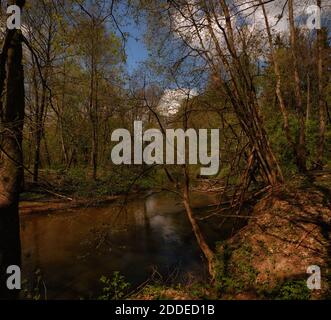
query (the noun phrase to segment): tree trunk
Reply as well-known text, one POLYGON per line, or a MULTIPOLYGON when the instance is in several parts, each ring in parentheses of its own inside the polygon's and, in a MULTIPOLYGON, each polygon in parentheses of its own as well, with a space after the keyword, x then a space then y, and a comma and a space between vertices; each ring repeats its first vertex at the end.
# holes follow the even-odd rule
POLYGON ((183 196, 183 201, 186 212, 192 227, 192 229, 197 240, 197 242, 206 259, 208 263, 208 270, 212 281, 216 278, 216 261, 214 252, 210 248, 207 243, 195 218, 190 204, 189 187, 189 177, 187 172, 187 168, 185 166, 184 170, 184 174, 185 182, 183 196))
POLYGON ((41 133, 39 128, 36 128, 35 139, 35 145, 34 158, 33 177, 33 181, 34 183, 38 183, 39 176, 40 158, 40 153, 42 133, 41 133))
MULTIPOLYGON (((34 184, 38 182, 39 175, 40 161, 40 155, 41 145, 42 139, 44 135, 44 120, 46 109, 46 104, 47 90, 45 81, 47 81, 48 77, 48 66, 47 64, 45 74, 43 75, 44 81, 42 81, 42 92, 41 96, 40 105, 36 105, 35 126, 36 126, 35 131, 35 152, 34 161, 33 180, 34 184)), ((38 94, 38 88, 36 88, 36 94, 38 94)), ((39 102, 39 99, 35 100, 39 102)), ((49 63, 49 61, 46 62, 49 63)))
MULTIPOLYGON (((93 180, 97 180, 98 156, 98 125, 99 127, 98 120, 98 74, 96 57, 95 55, 94 38, 92 37, 91 41, 92 47, 91 52, 91 56, 90 91, 90 98, 89 113, 91 124, 91 158, 90 160, 92 168, 92 174, 93 180)), ((95 29, 95 23, 93 19, 92 24, 93 31, 95 29)))
MULTIPOLYGON (((317 57, 318 71, 318 90, 319 112, 319 142, 318 146, 317 165, 319 169, 323 169, 323 160, 325 144, 326 120, 326 107, 324 99, 324 94, 323 92, 324 88, 323 79, 324 75, 323 71, 323 49, 324 43, 323 30, 318 28, 317 33, 317 39, 318 53, 317 57)), ((317 0, 317 5, 320 9, 322 6, 321 0, 317 0)))
POLYGON ((98 133, 95 122, 94 124, 93 122, 92 137, 92 174, 93 180, 97 180, 97 176, 98 160, 98 133))
POLYGON ((299 170, 299 172, 303 173, 307 171, 306 160, 307 155, 306 146, 305 139, 306 141, 305 131, 306 127, 305 122, 305 113, 303 107, 301 90, 300 83, 300 78, 298 65, 297 50, 296 32, 294 18, 293 4, 293 0, 288 0, 289 15, 290 35, 291 49, 293 62, 294 74, 295 93, 296 107, 299 119, 299 136, 297 150, 298 155, 297 156, 298 161, 297 165, 299 170))
POLYGON ((32 130, 34 140, 34 144, 33 167, 33 182, 37 184, 38 178, 39 163, 40 153, 40 144, 41 138, 39 133, 39 129, 38 122, 40 111, 40 107, 39 90, 37 78, 37 68, 35 58, 31 53, 32 58, 33 72, 33 78, 34 100, 34 119, 33 123, 32 130))
MULTIPOLYGON (((0 85, 1 99, 0 103, 1 139, 0 164, 0 299, 9 299, 18 297, 18 290, 8 291, 6 284, 6 271, 9 265, 21 265, 21 258, 20 235, 18 206, 20 189, 23 173, 22 136, 25 104, 24 97, 24 76, 22 62, 22 36, 20 30, 7 30, 1 55, 0 76, 0 85)), ((18 1, 11 1, 10 4, 16 4, 18 1)))
POLYGON ((309 72, 307 74, 307 101, 306 118, 306 122, 308 122, 310 118, 311 110, 311 82, 309 72))
POLYGON ((47 140, 47 137, 45 133, 45 129, 43 132, 43 137, 45 152, 45 156, 48 168, 51 168, 52 163, 51 161, 51 157, 49 152, 49 148, 47 140))

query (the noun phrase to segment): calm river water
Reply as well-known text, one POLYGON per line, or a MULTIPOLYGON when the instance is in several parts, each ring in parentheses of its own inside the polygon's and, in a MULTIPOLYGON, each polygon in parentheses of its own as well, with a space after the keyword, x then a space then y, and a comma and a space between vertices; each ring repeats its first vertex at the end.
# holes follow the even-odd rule
MULTIPOLYGON (((55 212, 51 214, 29 215, 21 217, 23 264, 23 278, 27 280, 30 286, 36 286, 37 275, 40 271, 40 291, 42 298, 53 299, 69 299, 94 298, 99 295, 101 289, 99 280, 102 275, 110 277, 114 271, 119 271, 135 287, 150 277, 154 269, 163 281, 185 282, 189 277, 204 280, 207 276, 204 259, 197 245, 188 220, 180 200, 175 195, 167 193, 159 193, 133 200, 129 202, 125 209, 121 209, 118 205, 114 204, 96 208, 86 208, 55 212)), ((233 228, 233 221, 229 220, 221 226, 213 220, 200 223, 212 247, 216 240, 221 240, 230 236, 233 228)), ((202 214, 209 210, 207 206, 217 201, 215 196, 194 194, 192 198, 196 214, 202 214)))

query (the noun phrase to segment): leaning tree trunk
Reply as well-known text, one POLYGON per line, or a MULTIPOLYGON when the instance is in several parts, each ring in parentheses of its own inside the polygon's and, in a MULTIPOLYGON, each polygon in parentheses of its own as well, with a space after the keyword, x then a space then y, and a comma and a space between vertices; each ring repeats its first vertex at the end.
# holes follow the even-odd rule
MULTIPOLYGON (((1 95, 0 106, 0 134, 1 132, 0 151, 0 299, 7 299, 15 298, 19 295, 17 291, 8 291, 6 284, 6 271, 9 265, 16 265, 20 266, 21 262, 20 232, 18 211, 19 195, 23 175, 22 137, 24 114, 24 76, 22 62, 22 35, 20 30, 7 30, 1 55, 0 74, 0 91, 1 95)), ((10 4, 17 4, 17 1, 11 1, 10 4)))
POLYGON ((212 281, 214 281, 216 276, 216 260, 215 253, 211 249, 207 243, 205 238, 194 216, 192 208, 190 203, 189 188, 189 176, 187 171, 187 167, 185 165, 184 172, 184 179, 185 181, 183 195, 183 202, 187 215, 192 227, 193 232, 196 238, 198 244, 207 261, 208 265, 208 271, 212 281))

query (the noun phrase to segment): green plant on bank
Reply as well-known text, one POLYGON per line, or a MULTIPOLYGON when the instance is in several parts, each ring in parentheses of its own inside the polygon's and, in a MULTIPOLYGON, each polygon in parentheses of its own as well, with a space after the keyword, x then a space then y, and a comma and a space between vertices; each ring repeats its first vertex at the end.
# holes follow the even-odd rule
POLYGON ((120 274, 120 272, 116 271, 112 275, 111 279, 105 276, 103 276, 99 279, 103 286, 102 293, 98 298, 98 300, 102 300, 106 301, 113 300, 118 300, 123 299, 126 295, 130 285, 127 281, 126 283, 125 277, 120 274))
POLYGON ((221 246, 222 248, 217 257, 217 273, 215 281, 215 287, 217 291, 220 295, 231 293, 232 294, 240 293, 244 290, 249 290, 254 284, 258 273, 255 269, 250 263, 251 255, 251 249, 248 245, 244 245, 237 249, 231 248, 226 244, 221 246), (230 259, 235 253, 237 262, 235 268, 230 264, 230 259))
POLYGON ((290 280, 285 282, 284 282, 279 289, 276 299, 283 300, 308 300, 310 297, 311 293, 308 287, 307 286, 306 280, 290 280))
POLYGON ((260 298, 272 299, 281 300, 309 300, 311 296, 311 292, 307 286, 306 279, 291 279, 287 280, 273 288, 268 288, 268 285, 266 284, 258 290, 258 294, 260 298))
POLYGON ((59 189, 63 192, 69 194, 74 194, 81 197, 89 197, 115 195, 121 194, 134 191, 142 191, 151 189, 159 184, 162 177, 162 172, 159 170, 153 170, 142 176, 141 169, 133 167, 122 167, 120 169, 109 168, 108 170, 100 168, 98 178, 95 182, 90 177, 87 168, 81 167, 83 168, 74 168, 69 170, 63 174, 63 179, 59 185, 59 189))

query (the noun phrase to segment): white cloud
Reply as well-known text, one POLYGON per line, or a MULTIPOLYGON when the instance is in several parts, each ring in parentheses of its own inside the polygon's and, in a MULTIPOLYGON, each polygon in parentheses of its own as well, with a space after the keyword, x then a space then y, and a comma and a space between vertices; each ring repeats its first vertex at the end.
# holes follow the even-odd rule
POLYGON ((197 95, 198 94, 196 89, 186 89, 182 88, 184 89, 167 89, 165 90, 163 95, 160 100, 158 107, 158 109, 161 115, 165 116, 169 116, 173 115, 177 113, 181 105, 186 99, 190 99, 197 95))

